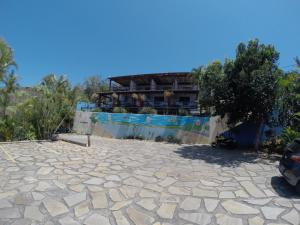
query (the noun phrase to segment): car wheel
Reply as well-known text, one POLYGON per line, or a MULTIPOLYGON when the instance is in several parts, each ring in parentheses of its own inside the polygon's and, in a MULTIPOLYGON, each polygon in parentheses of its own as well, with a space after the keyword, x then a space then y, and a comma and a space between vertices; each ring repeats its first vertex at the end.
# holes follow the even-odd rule
POLYGON ((297 192, 300 194, 300 181, 298 181, 297 185, 295 187, 297 192))

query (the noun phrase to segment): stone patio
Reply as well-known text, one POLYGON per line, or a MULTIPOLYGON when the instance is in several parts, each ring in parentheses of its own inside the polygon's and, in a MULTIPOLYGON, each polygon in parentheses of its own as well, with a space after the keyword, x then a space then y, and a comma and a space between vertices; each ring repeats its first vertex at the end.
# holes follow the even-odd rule
POLYGON ((254 154, 238 151, 221 150, 213 149, 208 146, 192 145, 176 145, 143 141, 94 138, 92 142, 93 146, 89 148, 63 142, 43 142, 17 143, 1 145, 0 152, 0 224, 29 225, 27 224, 96 225, 186 225, 196 224, 203 225, 210 224, 231 225, 300 224, 300 198, 294 191, 281 177, 277 169, 278 162, 273 162, 259 158, 254 154))

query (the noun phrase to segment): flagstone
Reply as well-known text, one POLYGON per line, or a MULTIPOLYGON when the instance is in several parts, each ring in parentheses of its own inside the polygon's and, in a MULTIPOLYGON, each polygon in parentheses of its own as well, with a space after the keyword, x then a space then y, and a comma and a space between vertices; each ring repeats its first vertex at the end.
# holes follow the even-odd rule
POLYGON ((206 225, 211 224, 212 218, 213 217, 209 214, 203 213, 179 213, 179 217, 184 220, 200 225, 206 225))
POLYGON ((51 216, 57 216, 68 212, 69 211, 67 207, 61 202, 53 199, 47 198, 44 201, 43 199, 43 203, 45 207, 51 216))

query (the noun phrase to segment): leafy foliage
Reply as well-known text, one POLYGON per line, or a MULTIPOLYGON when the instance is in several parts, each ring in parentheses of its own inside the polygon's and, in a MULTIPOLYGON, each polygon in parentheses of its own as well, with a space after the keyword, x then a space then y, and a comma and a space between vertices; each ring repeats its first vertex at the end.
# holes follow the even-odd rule
POLYGON ((84 83, 82 88, 84 92, 84 93, 87 97, 87 100, 90 101, 95 101, 95 97, 97 93, 101 91, 105 91, 108 90, 108 86, 107 83, 103 80, 102 80, 100 76, 96 75, 95 75, 87 78, 84 83))
POLYGON ((258 40, 250 40, 247 45, 243 43, 239 44, 236 51, 236 57, 232 60, 226 59, 224 65, 219 62, 214 62, 206 67, 200 67, 194 70, 193 74, 199 84, 200 94, 199 102, 203 107, 211 109, 212 113, 216 115, 228 116, 228 124, 233 126, 239 122, 251 121, 254 122, 259 122, 269 114, 273 110, 276 94, 276 79, 280 71, 277 65, 279 54, 272 45, 268 45, 260 44, 258 40))
POLYGON ((114 113, 127 113, 127 110, 125 108, 121 107, 114 107, 113 110, 114 113))
POLYGON ((296 138, 300 137, 300 132, 295 131, 293 128, 289 127, 288 127, 284 129, 281 135, 281 138, 285 146, 286 145, 290 143, 296 138))
POLYGON ((149 107, 144 107, 137 113, 144 114, 157 114, 157 110, 153 108, 149 107))

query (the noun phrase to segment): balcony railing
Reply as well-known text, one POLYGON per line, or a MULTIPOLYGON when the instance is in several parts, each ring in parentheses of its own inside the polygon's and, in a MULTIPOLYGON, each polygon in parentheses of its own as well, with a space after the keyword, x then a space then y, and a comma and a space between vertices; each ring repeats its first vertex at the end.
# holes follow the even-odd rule
MULTIPOLYGON (((163 86, 158 85, 155 89, 151 89, 156 91, 171 90, 175 90, 173 91, 180 90, 198 90, 198 87, 195 85, 178 85, 178 87, 176 89, 172 86, 163 86)), ((110 90, 111 91, 130 91, 130 88, 128 87, 116 86, 112 86, 110 90)), ((149 91, 151 90, 150 86, 137 86, 133 91, 149 91)))

